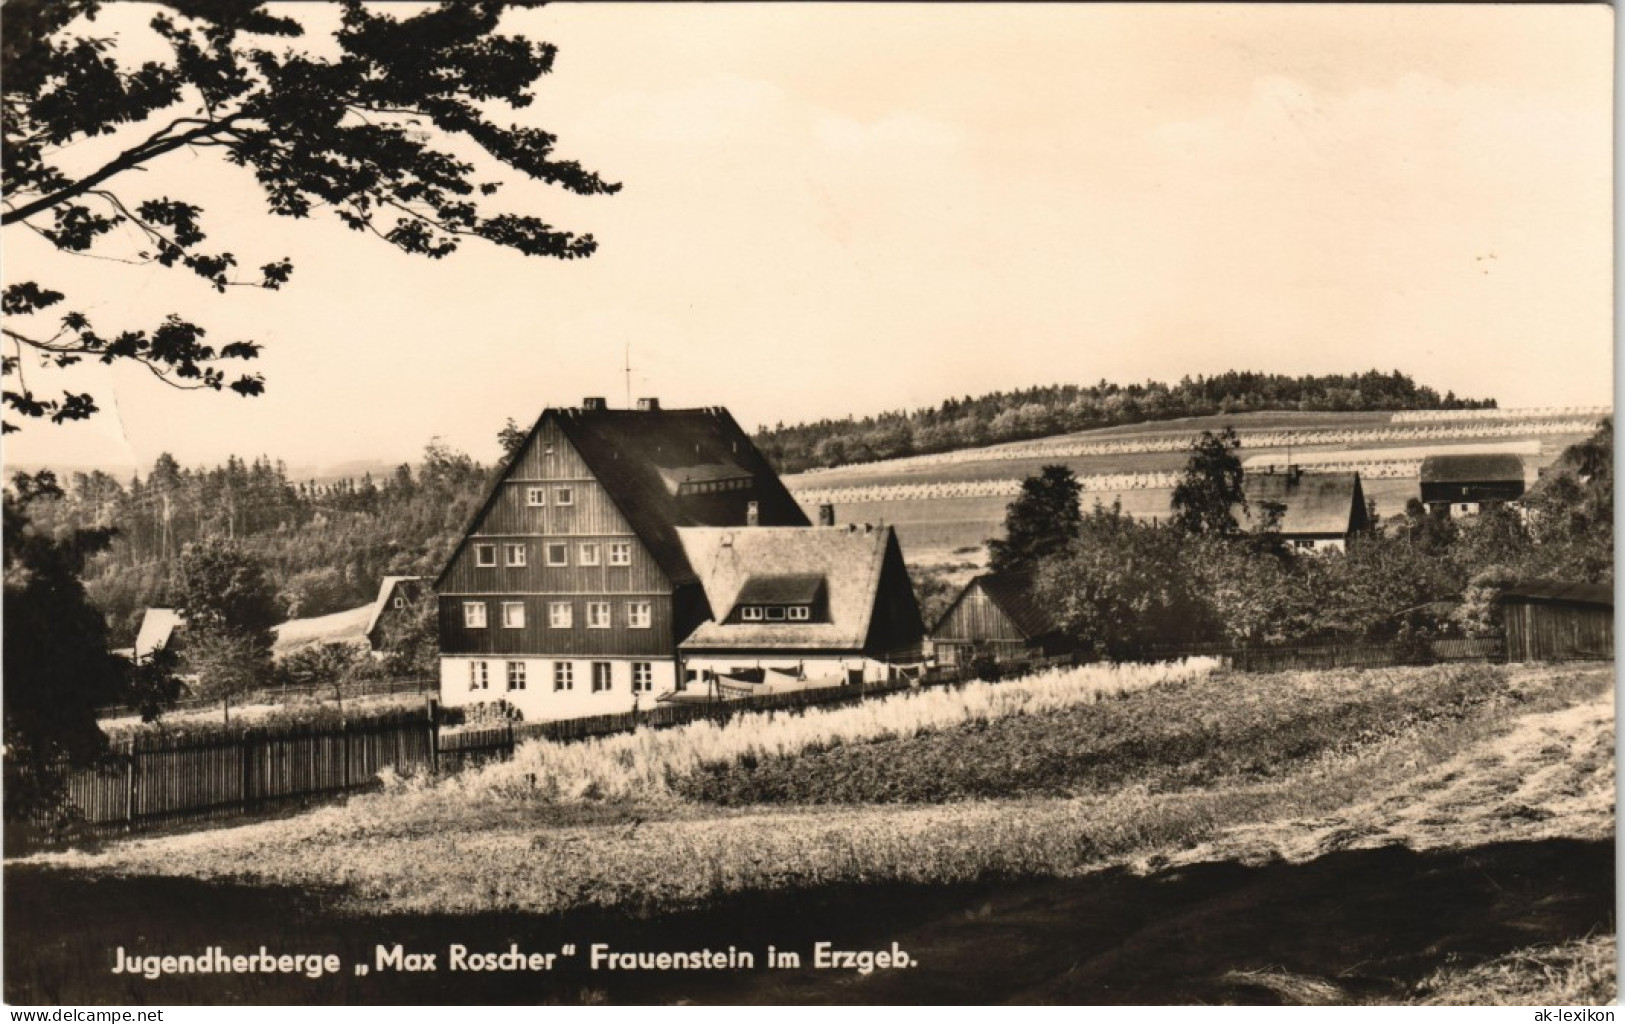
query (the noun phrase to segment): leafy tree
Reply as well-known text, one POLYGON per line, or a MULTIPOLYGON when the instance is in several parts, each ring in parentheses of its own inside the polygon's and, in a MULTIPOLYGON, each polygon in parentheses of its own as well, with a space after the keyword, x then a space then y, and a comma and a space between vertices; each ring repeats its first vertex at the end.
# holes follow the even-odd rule
MULTIPOLYGON (((527 108, 536 82, 553 68, 555 46, 498 33, 504 2, 448 2, 403 18, 346 0, 332 57, 272 44, 304 33, 297 20, 270 13, 264 0, 205 3, 175 0, 155 12, 149 24, 170 53, 168 60, 121 61, 118 39, 97 33, 98 0, 16 0, 7 4, 3 52, 3 225, 31 231, 61 251, 187 271, 219 291, 238 285, 276 290, 289 282, 294 265, 284 256, 245 274, 236 254, 210 246, 202 209, 182 196, 144 193, 138 179, 172 153, 214 153, 254 174, 272 215, 302 218, 325 208, 352 230, 369 232, 407 253, 441 259, 471 237, 536 256, 577 259, 595 251, 594 238, 559 230, 534 214, 489 209, 506 171, 583 195, 614 193, 620 187, 554 154, 555 136, 539 128, 496 123, 494 107, 527 108), (114 136, 117 152, 86 164, 70 149, 100 136, 114 136), (131 252, 117 244, 132 233, 140 242, 131 252)), ((148 327, 94 327, 82 306, 44 323, 69 297, 45 281, 14 279, 0 298, 6 316, 3 401, 11 413, 60 423, 96 413, 93 397, 79 392, 41 398, 24 379, 24 361, 62 368, 87 360, 138 362, 171 387, 261 394, 263 378, 226 368, 259 355, 258 342, 212 343, 203 328, 175 313, 148 327)))
POLYGON ((989 540, 990 566, 995 572, 1032 568, 1062 550, 1075 535, 1082 521, 1081 502, 1081 486, 1072 470, 1064 465, 1044 466, 1040 473, 1023 480, 1021 495, 1007 506, 1004 538, 989 540))
POLYGON ((517 423, 513 418, 509 417, 504 426, 499 432, 497 439, 503 454, 502 460, 505 464, 517 456, 528 435, 528 431, 517 423))
POLYGON ((1235 453, 1241 444, 1233 428, 1227 427, 1222 432, 1204 431, 1192 445, 1185 469, 1172 494, 1171 506, 1175 522, 1192 534, 1209 533, 1230 534, 1238 531, 1237 520, 1232 510, 1238 506, 1245 510, 1247 504, 1243 487, 1244 475, 1240 460, 1235 453))
POLYGON ((1062 628, 1079 641, 1084 650, 1113 661, 1142 660, 1151 657, 1154 646, 1186 643, 1203 638, 1207 618, 1181 556, 1181 535, 1173 528, 1137 523, 1115 504, 1109 510, 1097 504, 1067 549, 1039 565, 1036 588, 1039 600, 1053 610, 1062 628))
POLYGON ((275 591, 266 579, 261 565, 232 542, 217 538, 190 545, 183 554, 178 569, 178 608, 186 620, 187 639, 185 659, 190 670, 198 675, 201 694, 221 699, 224 717, 229 721, 230 699, 268 683, 272 666, 273 626, 281 620, 275 591))
POLYGON ((139 667, 108 651, 106 621, 91 604, 78 577, 86 558, 105 547, 110 531, 76 530, 58 538, 38 530, 29 518, 30 505, 62 496, 53 475, 46 471, 32 478, 19 473, 4 503, 4 808, 7 821, 18 822, 60 810, 66 769, 93 765, 109 757, 108 741, 97 724, 96 710, 114 704, 134 705, 148 721, 175 698, 179 685, 172 674, 172 664, 161 657, 139 667))
POLYGON ((331 687, 335 702, 342 710, 344 684, 364 673, 372 660, 365 648, 345 643, 323 643, 300 649, 287 656, 278 667, 278 673, 292 685, 312 688, 331 687))

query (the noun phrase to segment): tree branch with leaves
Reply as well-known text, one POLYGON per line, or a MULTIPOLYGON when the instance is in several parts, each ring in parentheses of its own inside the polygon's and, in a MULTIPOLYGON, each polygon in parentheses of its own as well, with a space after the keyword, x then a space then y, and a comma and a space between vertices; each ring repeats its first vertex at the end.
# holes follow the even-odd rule
MULTIPOLYGON (((594 237, 558 229, 532 212, 489 209, 508 172, 580 195, 611 194, 621 187, 555 154, 556 136, 533 126, 496 123, 487 113, 495 104, 518 110, 533 103, 535 84, 553 69, 556 47, 498 31, 509 3, 449 2, 407 17, 369 10, 356 0, 344 1, 335 58, 271 45, 305 33, 297 19, 270 14, 264 0, 169 0, 149 23, 169 52, 165 60, 121 61, 117 37, 96 34, 99 0, 13 0, 7 3, 3 53, 3 226, 31 232, 63 253, 188 271, 221 293, 231 286, 278 290, 292 279, 293 261, 283 256, 244 274, 238 255, 209 246, 202 208, 182 197, 139 195, 141 173, 176 152, 213 153, 252 172, 271 215, 304 218, 326 209, 352 230, 368 232, 405 252, 439 259, 474 238, 530 255, 574 260, 595 252, 594 237), (128 138, 123 147, 88 169, 70 170, 69 148, 103 136, 128 138), (135 248, 120 248, 121 226, 134 229, 135 248), (453 150, 476 150, 485 169, 453 150)), ((154 327, 98 330, 70 297, 47 282, 17 279, 3 292, 5 431, 18 430, 16 419, 80 420, 98 412, 93 395, 64 390, 59 397, 43 396, 26 379, 30 364, 61 370, 86 361, 140 364, 169 386, 257 395, 266 387, 262 375, 234 368, 262 352, 255 340, 212 343, 203 327, 174 312, 154 327)))

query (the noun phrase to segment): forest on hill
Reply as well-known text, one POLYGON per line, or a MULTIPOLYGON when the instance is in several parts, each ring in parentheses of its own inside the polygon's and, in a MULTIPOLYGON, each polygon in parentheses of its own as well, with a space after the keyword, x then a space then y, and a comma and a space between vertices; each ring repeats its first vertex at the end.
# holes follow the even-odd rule
POLYGON ((1494 399, 1463 399, 1448 391, 1443 395, 1396 370, 1387 374, 1372 370, 1364 373, 1298 376, 1232 371, 1212 376, 1183 377, 1175 386, 1151 381, 1141 384, 1050 385, 943 401, 938 407, 792 425, 778 424, 755 434, 754 441, 780 472, 786 473, 921 454, 929 454, 1127 424, 1208 415, 1271 411, 1379 411, 1495 408, 1494 399))
POLYGON ((110 547, 87 560, 83 581, 93 602, 105 614, 115 646, 132 644, 144 608, 173 603, 175 570, 182 550, 193 541, 229 538, 262 564, 288 617, 307 617, 355 607, 373 600, 383 575, 437 575, 492 482, 495 470, 434 440, 416 465, 400 465, 390 476, 319 483, 291 481, 283 464, 262 457, 250 463, 232 456, 225 465, 207 469, 182 467, 170 454, 160 455, 149 473, 124 483, 104 472, 75 472, 57 482, 63 496, 29 504, 34 527, 65 538, 82 529, 110 528, 115 532, 110 547))

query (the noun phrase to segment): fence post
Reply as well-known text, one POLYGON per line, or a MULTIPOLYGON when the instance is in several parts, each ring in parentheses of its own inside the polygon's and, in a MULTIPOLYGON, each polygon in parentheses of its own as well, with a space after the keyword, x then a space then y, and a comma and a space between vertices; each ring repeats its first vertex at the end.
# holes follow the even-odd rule
POLYGON ((436 713, 438 704, 431 698, 427 703, 427 719, 430 767, 431 773, 438 774, 440 757, 439 732, 436 713))
POLYGON ((251 805, 252 753, 252 737, 250 731, 244 730, 239 744, 240 758, 240 798, 245 813, 251 805))

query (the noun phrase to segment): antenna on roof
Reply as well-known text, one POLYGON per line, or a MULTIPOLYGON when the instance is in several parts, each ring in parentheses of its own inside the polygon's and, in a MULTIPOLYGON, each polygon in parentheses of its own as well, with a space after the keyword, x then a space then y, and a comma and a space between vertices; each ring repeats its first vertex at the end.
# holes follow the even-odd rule
POLYGON ((628 341, 625 346, 624 371, 625 375, 626 407, 628 409, 632 408, 632 368, 630 362, 630 344, 628 341))

